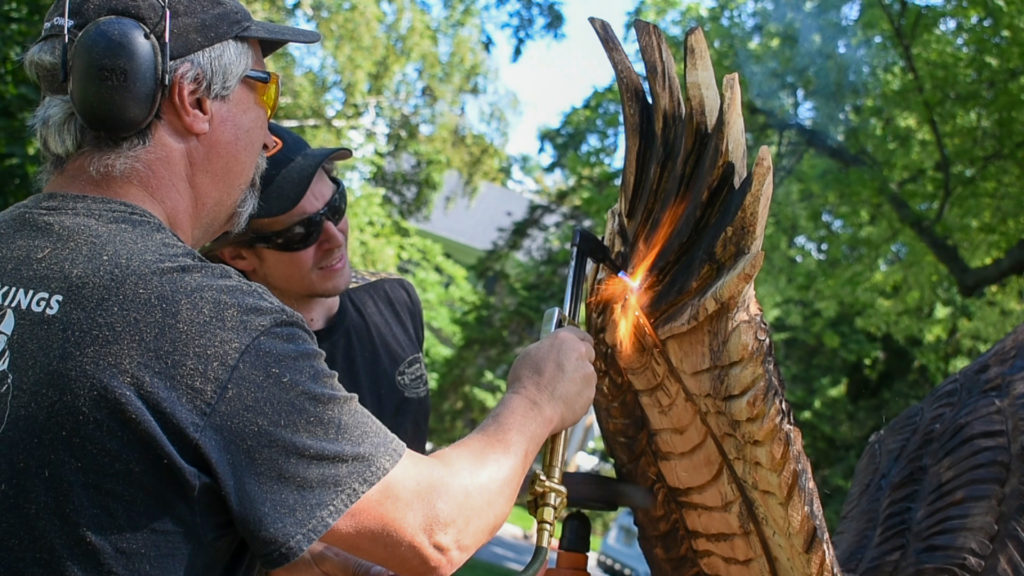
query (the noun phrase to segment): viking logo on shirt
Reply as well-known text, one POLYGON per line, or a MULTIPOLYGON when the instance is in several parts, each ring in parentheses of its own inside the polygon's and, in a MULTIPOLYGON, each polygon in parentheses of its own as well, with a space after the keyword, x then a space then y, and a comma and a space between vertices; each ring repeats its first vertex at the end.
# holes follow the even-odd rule
POLYGON ((50 315, 57 314, 63 297, 59 294, 51 294, 45 291, 40 291, 9 286, 0 285, 0 305, 12 309, 19 308, 23 310, 29 310, 50 315))
POLYGON ((13 310, 4 309, 0 316, 0 433, 5 427, 10 407, 13 386, 11 376, 7 368, 10 360, 10 351, 8 347, 8 342, 13 332, 15 320, 13 310))
POLYGON ((418 398, 428 395, 428 381, 427 374, 422 354, 416 354, 406 359, 396 371, 396 384, 403 392, 406 397, 411 398, 418 398))
POLYGON ((13 391, 13 376, 8 369, 11 358, 11 349, 9 345, 15 323, 15 310, 45 314, 50 317, 59 311, 63 296, 45 291, 0 285, 0 433, 5 428, 9 413, 13 391))

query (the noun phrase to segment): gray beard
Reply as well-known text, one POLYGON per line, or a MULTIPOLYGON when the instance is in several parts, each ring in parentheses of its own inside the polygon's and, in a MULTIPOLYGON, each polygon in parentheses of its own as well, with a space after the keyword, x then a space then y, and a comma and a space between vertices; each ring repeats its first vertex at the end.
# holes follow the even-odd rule
POLYGON ((236 234, 241 233, 245 228, 252 214, 256 211, 259 201, 260 185, 260 181, 267 164, 267 159, 265 154, 261 154, 248 187, 244 190, 240 199, 236 206, 233 220, 231 224, 231 233, 236 234))

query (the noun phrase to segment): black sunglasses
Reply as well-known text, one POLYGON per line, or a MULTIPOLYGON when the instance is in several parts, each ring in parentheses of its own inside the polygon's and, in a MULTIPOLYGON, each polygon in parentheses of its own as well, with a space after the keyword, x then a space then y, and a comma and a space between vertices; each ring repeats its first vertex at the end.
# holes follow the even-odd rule
POLYGON ((315 244, 319 239, 322 233, 325 219, 335 225, 339 224, 345 216, 347 208, 347 192, 341 181, 334 177, 329 177, 332 183, 336 184, 336 189, 323 208, 284 229, 272 232, 248 234, 244 239, 244 243, 250 246, 263 247, 277 251, 294 252, 303 250, 315 244))

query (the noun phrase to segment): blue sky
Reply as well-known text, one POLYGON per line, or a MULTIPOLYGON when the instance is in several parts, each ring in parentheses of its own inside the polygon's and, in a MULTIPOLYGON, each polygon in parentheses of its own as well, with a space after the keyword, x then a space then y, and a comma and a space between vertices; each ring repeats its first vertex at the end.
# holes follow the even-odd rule
POLYGON ((556 126, 566 111, 581 104, 595 87, 605 86, 613 80, 614 74, 600 43, 587 18, 593 16, 607 21, 621 37, 626 15, 636 5, 636 0, 564 0, 562 8, 565 16, 564 38, 558 42, 547 40, 535 40, 528 44, 522 57, 514 65, 509 62, 508 46, 500 46, 495 54, 501 80, 520 100, 520 115, 513 118, 507 151, 511 154, 536 154, 538 149, 537 131, 543 127, 556 126))

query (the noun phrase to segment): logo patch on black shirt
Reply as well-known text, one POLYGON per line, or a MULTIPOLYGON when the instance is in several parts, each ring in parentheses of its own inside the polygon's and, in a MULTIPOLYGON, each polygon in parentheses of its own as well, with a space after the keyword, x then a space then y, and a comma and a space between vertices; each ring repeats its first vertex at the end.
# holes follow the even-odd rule
POLYGON ((406 359, 399 367, 396 372, 396 383, 399 389, 401 389, 406 397, 413 398, 425 397, 428 393, 428 383, 427 374, 422 354, 416 354, 406 359))

